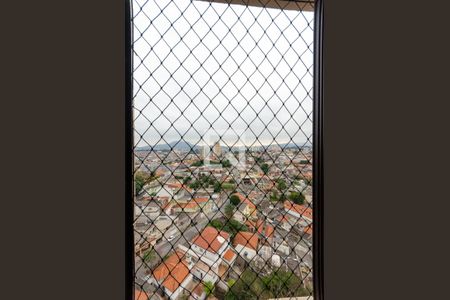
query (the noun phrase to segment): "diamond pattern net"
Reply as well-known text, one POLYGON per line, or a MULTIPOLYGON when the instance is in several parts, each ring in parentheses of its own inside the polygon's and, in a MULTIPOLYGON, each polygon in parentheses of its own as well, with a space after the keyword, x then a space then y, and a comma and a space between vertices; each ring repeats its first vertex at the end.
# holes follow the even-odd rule
POLYGON ((134 223, 135 253, 135 299, 267 299, 289 297, 305 297, 312 300, 312 149, 313 19, 312 4, 305 1, 253 1, 251 5, 222 2, 178 0, 133 0, 133 81, 135 218, 134 223))

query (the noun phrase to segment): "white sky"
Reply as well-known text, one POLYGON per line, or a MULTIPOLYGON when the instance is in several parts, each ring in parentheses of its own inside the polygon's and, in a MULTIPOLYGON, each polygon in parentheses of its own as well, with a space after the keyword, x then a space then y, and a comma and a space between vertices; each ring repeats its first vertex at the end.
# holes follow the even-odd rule
POLYGON ((160 139, 162 133, 166 142, 178 141, 183 134, 186 142, 202 144, 201 136, 220 134, 226 144, 253 144, 257 135, 262 144, 274 143, 273 136, 278 134, 276 143, 289 142, 289 136, 301 146, 312 133, 312 123, 306 116, 312 112, 313 12, 288 11, 186 0, 149 0, 140 12, 144 0, 135 0, 134 5, 134 52, 134 86, 135 144, 139 146, 166 143, 160 139), (145 140, 140 139, 141 133, 145 140))

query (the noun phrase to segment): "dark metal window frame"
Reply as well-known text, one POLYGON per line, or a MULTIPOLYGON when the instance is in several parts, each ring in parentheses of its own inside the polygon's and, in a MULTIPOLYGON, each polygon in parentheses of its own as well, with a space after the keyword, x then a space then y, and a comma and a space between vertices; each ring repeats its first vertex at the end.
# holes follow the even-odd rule
MULTIPOLYGON (((313 97, 314 101, 313 108, 313 199, 314 206, 313 215, 313 300, 324 300, 323 277, 323 212, 324 208, 323 179, 324 164, 323 159, 323 78, 322 66, 323 28, 323 0, 315 0, 314 9, 315 13, 314 22, 314 78, 313 97)), ((133 43, 131 16, 131 0, 125 0, 125 46, 124 50, 125 60, 125 127, 126 131, 125 144, 125 199, 124 203, 125 219, 125 300, 134 300, 134 232, 133 228, 134 206, 133 171, 133 121, 132 114, 133 78, 132 41, 133 43)))

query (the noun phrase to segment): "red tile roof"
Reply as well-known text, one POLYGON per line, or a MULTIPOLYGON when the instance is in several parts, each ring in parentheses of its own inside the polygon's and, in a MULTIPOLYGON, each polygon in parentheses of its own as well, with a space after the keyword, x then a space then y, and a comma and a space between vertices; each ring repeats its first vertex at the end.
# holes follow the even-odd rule
POLYGON ((242 245, 242 246, 256 250, 257 250, 258 244, 258 238, 256 234, 249 232, 239 232, 236 236, 234 240, 234 245, 242 245))
POLYGON ((294 203, 290 201, 285 201, 284 203, 284 207, 285 209, 290 211, 295 212, 304 217, 312 220, 312 210, 311 208, 304 205, 299 205, 294 203))
POLYGON ((240 193, 237 193, 234 195, 238 196, 241 202, 247 204, 247 208, 248 206, 250 209, 250 214, 252 217, 256 217, 257 213, 256 207, 254 203, 253 205, 253 202, 244 196, 240 193))
POLYGON ((189 270, 187 262, 184 258, 184 254, 178 251, 177 251, 168 258, 157 267, 153 272, 153 276, 158 282, 162 282, 163 286, 172 292, 176 290, 186 278, 189 274, 189 270))
POLYGON ((144 291, 138 290, 136 288, 134 293, 135 295, 135 300, 148 300, 148 297, 144 291))
POLYGON ((269 238, 273 237, 274 230, 273 226, 272 226, 268 224, 267 223, 265 231, 265 235, 268 239, 269 238))
POLYGON ((204 229, 200 235, 198 235, 194 238, 192 243, 200 247, 213 253, 217 253, 224 243, 226 243, 229 238, 229 234, 227 232, 219 231, 213 227, 209 226, 204 229))
POLYGON ((313 232, 312 225, 308 225, 310 226, 306 226, 304 229, 304 233, 311 235, 312 235, 313 232))
POLYGON ((257 227, 257 230, 259 234, 262 234, 264 226, 264 224, 262 220, 260 219, 258 219, 256 227, 257 227))
POLYGON ((178 208, 185 209, 193 209, 198 207, 198 203, 196 203, 192 201, 185 203, 181 203, 174 205, 173 206, 174 209, 178 208))
POLYGON ((207 197, 197 197, 192 200, 198 203, 202 203, 210 201, 209 200, 209 198, 207 197))
POLYGON ((201 283, 198 283, 196 287, 194 288, 193 292, 194 296, 195 294, 199 299, 205 291, 205 289, 203 283, 199 282, 201 283))
POLYGON ((286 222, 289 222, 289 218, 285 215, 281 215, 276 219, 280 222, 284 222, 282 223, 286 222))
POLYGON ((254 230, 255 228, 255 222, 253 222, 253 221, 249 219, 250 220, 246 220, 245 224, 249 229, 254 230))
POLYGON ((225 253, 223 257, 223 258, 229 262, 232 262, 234 258, 235 258, 237 254, 230 248, 225 252, 225 253))

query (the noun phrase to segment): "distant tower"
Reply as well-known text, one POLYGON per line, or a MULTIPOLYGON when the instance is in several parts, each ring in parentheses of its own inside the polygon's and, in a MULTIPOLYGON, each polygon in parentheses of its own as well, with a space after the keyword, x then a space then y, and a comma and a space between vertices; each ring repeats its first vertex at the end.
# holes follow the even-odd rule
POLYGON ((198 151, 200 159, 203 160, 206 158, 206 153, 207 151, 206 146, 199 146, 198 149, 200 151, 198 151))
POLYGON ((220 140, 219 140, 214 144, 213 151, 213 152, 217 158, 220 158, 222 155, 222 149, 220 144, 220 140))

